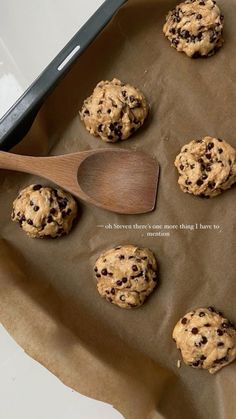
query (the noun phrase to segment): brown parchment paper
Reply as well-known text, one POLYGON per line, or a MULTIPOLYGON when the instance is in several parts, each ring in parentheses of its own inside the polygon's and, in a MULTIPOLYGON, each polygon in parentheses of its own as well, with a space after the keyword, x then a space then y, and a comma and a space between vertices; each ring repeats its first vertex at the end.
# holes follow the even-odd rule
POLYGON ((172 49, 161 32, 165 15, 176 3, 172 0, 132 0, 126 4, 80 58, 69 73, 45 103, 26 138, 14 151, 37 155, 58 154, 105 147, 101 140, 89 136, 76 113, 99 80, 116 77, 140 87, 150 101, 151 113, 145 126, 131 139, 121 144, 105 145, 143 150, 155 156, 162 165, 156 210, 152 213, 138 216, 121 216, 81 203, 78 223, 70 235, 58 240, 33 240, 25 236, 18 226, 10 221, 11 204, 19 189, 36 180, 33 176, 0 171, 0 321, 27 352, 60 378, 63 382, 86 395, 111 403, 128 419, 232 419, 236 417, 235 382, 236 363, 230 365, 214 376, 202 371, 183 366, 177 370, 176 363, 179 356, 171 337, 173 327, 181 315, 195 307, 214 305, 233 321, 236 321, 236 272, 235 265, 236 243, 235 187, 213 200, 204 200, 182 193, 177 185, 177 174, 172 162, 182 145, 193 139, 206 135, 218 136, 236 147, 236 58, 235 54, 236 32, 236 0, 219 0, 225 19, 225 45, 213 58, 192 60, 172 49), (131 311, 121 310, 98 297, 91 267, 100 252, 115 245, 130 243, 151 248, 159 259, 160 281, 158 288, 142 308, 131 311), (214 224, 220 226, 218 230, 173 230, 169 236, 147 237, 146 231, 138 229, 104 229, 98 225, 132 225, 136 223, 144 225, 214 224))

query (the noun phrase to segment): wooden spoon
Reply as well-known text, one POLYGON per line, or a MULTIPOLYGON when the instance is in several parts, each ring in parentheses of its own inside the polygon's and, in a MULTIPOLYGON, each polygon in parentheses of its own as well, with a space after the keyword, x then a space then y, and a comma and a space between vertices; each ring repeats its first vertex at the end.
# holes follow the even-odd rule
POLYGON ((120 149, 113 150, 109 149, 98 149, 59 156, 47 157, 36 157, 24 156, 0 151, 0 168, 29 173, 43 177, 53 182, 86 202, 113 212, 128 214, 132 214, 145 213, 153 210, 155 205, 159 172, 159 166, 155 159, 142 152, 120 149))

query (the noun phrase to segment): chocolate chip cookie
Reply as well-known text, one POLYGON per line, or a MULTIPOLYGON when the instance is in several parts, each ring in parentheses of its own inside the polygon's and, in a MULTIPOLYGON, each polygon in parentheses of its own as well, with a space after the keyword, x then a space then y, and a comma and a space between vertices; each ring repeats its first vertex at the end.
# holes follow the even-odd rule
POLYGON ((86 128, 92 135, 100 137, 103 141, 113 143, 119 140, 127 140, 138 128, 142 126, 148 113, 148 104, 142 92, 129 84, 122 83, 119 79, 114 79, 111 81, 101 81, 95 88, 92 95, 85 100, 80 115, 81 119, 84 123, 86 128))
POLYGON ((183 359, 186 364, 196 368, 209 370, 208 371, 212 374, 216 372, 228 364, 234 361, 236 357, 236 332, 234 326, 230 321, 223 317, 223 314, 212 307, 207 308, 199 308, 188 313, 178 321, 173 331, 173 338, 175 341, 178 349, 180 349, 183 359))
POLYGON ((236 181, 236 150, 223 140, 207 136, 202 139, 197 141, 193 140, 188 144, 182 147, 180 154, 176 157, 175 164, 178 170, 179 174, 178 182, 182 191, 204 197, 215 197, 225 190, 230 188, 236 181))
POLYGON ((110 302, 122 308, 128 309, 138 307, 142 305, 150 293, 153 291, 157 284, 157 263, 154 255, 149 249, 141 248, 131 245, 125 245, 110 249, 104 253, 97 259, 94 269, 97 282, 97 288, 100 295, 110 302))
POLYGON ((223 42, 223 30, 224 18, 218 6, 214 0, 188 0, 181 3, 168 13, 163 30, 164 34, 170 41, 172 46, 181 52, 185 52, 189 57, 210 56, 214 54, 216 50, 222 46, 223 42))
POLYGON ((71 229, 74 220, 77 214, 77 204, 73 197, 68 193, 58 188, 53 188, 42 186, 38 184, 34 184, 27 187, 21 191, 13 203, 12 220, 18 222, 27 235, 34 238, 39 238, 50 237, 55 238, 69 233, 71 229))

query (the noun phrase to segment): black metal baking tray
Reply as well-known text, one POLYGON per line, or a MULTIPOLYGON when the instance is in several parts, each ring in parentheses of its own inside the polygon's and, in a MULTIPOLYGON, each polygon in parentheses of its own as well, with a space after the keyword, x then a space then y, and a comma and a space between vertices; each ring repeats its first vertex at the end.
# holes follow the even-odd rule
POLYGON ((15 145, 21 141, 29 129, 45 99, 69 70, 74 63, 96 36, 106 25, 119 8, 127 0, 106 0, 102 5, 92 16, 86 23, 74 36, 32 84, 0 120, 0 149, 5 151, 9 150, 15 145))

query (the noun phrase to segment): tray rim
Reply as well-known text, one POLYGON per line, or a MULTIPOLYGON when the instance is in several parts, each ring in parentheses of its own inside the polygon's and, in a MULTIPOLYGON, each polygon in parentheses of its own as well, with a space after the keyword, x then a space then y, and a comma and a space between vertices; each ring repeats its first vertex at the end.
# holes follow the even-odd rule
POLYGON ((30 128, 34 120, 44 101, 57 85, 66 75, 74 63, 95 38, 108 23, 116 12, 127 0, 105 0, 104 2, 80 29, 76 33, 60 52, 56 56, 34 81, 3 116, 0 120, 0 150, 8 151, 22 140, 30 128))

